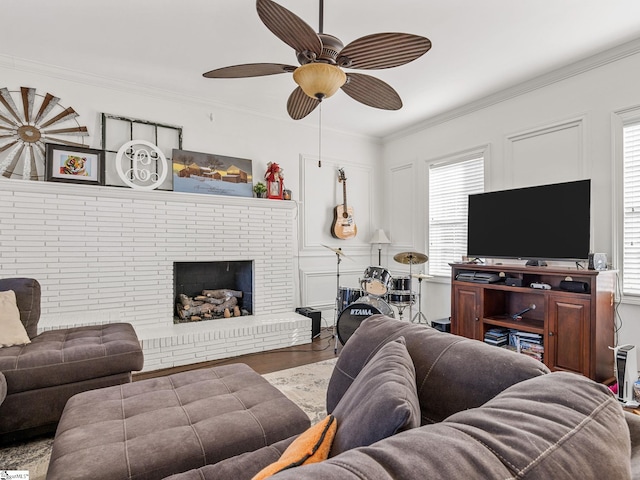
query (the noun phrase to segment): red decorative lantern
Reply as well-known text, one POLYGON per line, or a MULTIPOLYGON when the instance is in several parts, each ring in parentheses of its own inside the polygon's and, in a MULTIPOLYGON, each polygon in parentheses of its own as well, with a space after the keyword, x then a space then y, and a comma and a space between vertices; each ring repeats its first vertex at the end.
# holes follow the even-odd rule
POLYGON ((283 199, 284 182, 283 171, 277 163, 268 162, 267 166, 267 170, 264 177, 267 183, 267 198, 274 199, 283 199))

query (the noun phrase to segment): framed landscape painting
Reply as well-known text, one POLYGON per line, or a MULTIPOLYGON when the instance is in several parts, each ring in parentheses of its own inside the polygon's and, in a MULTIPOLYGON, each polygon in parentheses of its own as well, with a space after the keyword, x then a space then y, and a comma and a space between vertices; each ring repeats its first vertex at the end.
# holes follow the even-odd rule
POLYGON ((253 195, 252 160, 227 156, 174 149, 172 153, 173 165, 173 190, 179 192, 249 197, 253 195))

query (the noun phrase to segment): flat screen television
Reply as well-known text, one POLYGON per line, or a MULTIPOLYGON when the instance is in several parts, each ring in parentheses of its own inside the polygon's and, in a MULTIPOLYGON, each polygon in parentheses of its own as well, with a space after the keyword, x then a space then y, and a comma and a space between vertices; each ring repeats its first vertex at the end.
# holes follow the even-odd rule
POLYGON ((590 179, 569 182, 468 195, 468 222, 467 253, 469 257, 484 258, 510 258, 531 260, 530 265, 547 260, 586 260, 590 251, 590 190, 590 179))

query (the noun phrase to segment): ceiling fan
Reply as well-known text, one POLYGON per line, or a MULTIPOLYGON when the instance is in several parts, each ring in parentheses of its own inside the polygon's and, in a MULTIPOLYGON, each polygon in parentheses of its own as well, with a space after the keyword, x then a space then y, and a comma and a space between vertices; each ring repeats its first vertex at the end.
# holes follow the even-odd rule
POLYGON ((294 120, 302 119, 314 110, 324 98, 328 98, 340 88, 353 99, 371 107, 396 111, 402 107, 402 99, 392 87, 380 79, 359 73, 346 73, 341 69, 346 68, 365 70, 392 68, 411 62, 426 53, 431 47, 431 41, 425 37, 404 33, 380 33, 365 36, 355 40, 345 46, 338 38, 323 32, 323 20, 324 0, 319 0, 320 14, 319 33, 292 12, 271 0, 257 0, 256 6, 259 17, 270 31, 295 50, 300 66, 271 63, 257 63, 237 65, 215 69, 203 74, 205 78, 247 78, 293 72, 293 77, 298 86, 289 97, 286 110, 294 120))

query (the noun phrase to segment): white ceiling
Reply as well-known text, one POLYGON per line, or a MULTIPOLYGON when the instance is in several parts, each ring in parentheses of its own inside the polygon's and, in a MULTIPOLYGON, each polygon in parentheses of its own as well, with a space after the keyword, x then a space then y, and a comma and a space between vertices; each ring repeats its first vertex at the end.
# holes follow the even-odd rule
MULTIPOLYGON (((324 31, 340 38, 344 44, 367 34, 389 31, 413 33, 428 37, 434 45, 429 53, 411 63, 394 69, 364 72, 379 77, 394 87, 403 99, 404 107, 398 111, 382 111, 359 104, 342 92, 322 102, 322 126, 328 128, 381 137, 451 109, 636 38, 640 38, 640 0, 325 0, 324 31)), ((286 112, 286 100, 295 86, 290 74, 245 79, 204 79, 201 74, 212 69, 235 64, 269 62, 297 65, 293 50, 274 36, 260 21, 253 0, 0 0, 4 17, 0 29, 0 54, 160 89, 207 100, 212 103, 291 121, 286 112)), ((278 0, 283 5, 318 30, 318 0, 278 0)), ((301 122, 318 125, 317 110, 301 122)))

